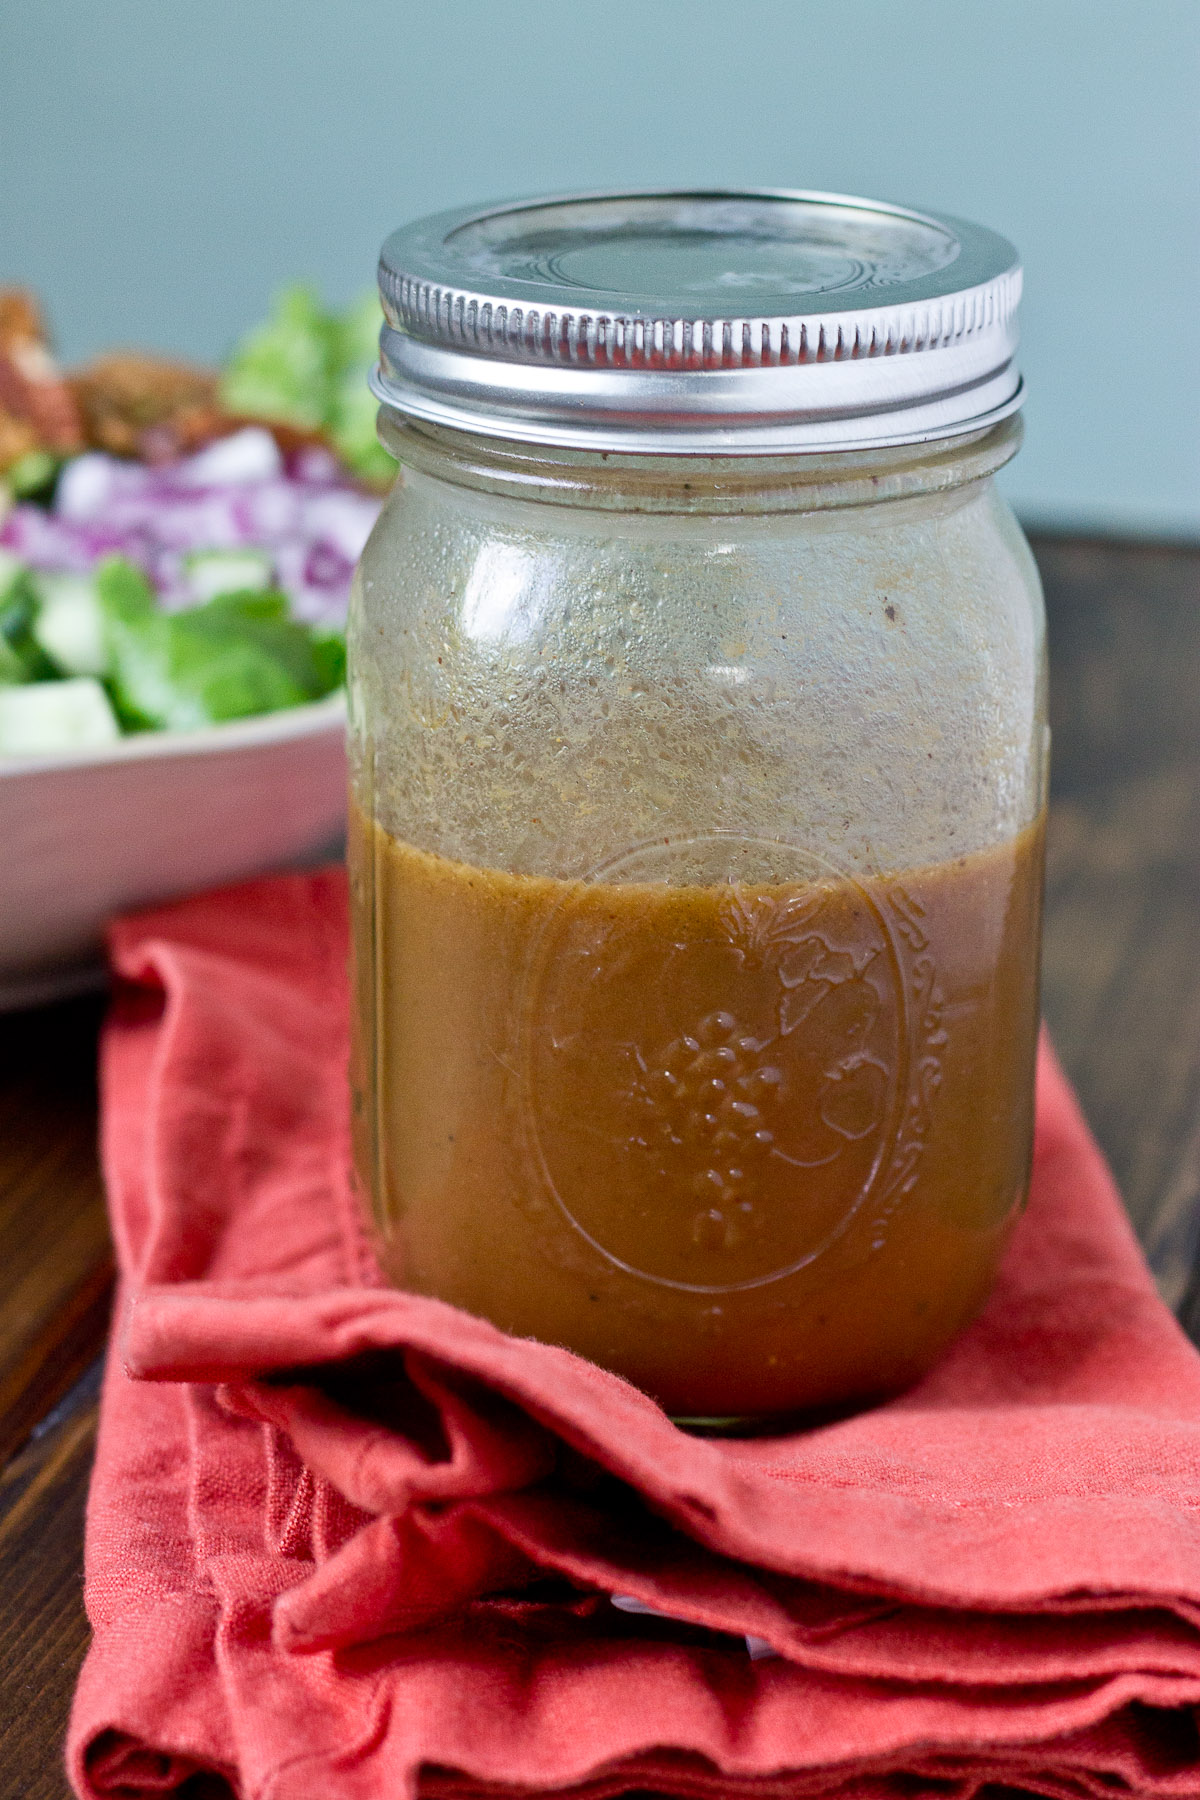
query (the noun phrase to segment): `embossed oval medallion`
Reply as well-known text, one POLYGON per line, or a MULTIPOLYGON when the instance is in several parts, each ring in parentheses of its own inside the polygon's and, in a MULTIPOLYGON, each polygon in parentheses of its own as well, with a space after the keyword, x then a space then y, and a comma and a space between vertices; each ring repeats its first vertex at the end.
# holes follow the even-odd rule
POLYGON ((830 1245, 864 1204, 895 1142, 907 1081, 908 1045, 902 965, 890 925, 868 889, 801 848, 717 835, 639 847, 569 887, 540 935, 530 963, 522 1006, 520 1087, 533 1166, 565 1216, 611 1263, 654 1282, 713 1293, 766 1283, 805 1266, 830 1245))

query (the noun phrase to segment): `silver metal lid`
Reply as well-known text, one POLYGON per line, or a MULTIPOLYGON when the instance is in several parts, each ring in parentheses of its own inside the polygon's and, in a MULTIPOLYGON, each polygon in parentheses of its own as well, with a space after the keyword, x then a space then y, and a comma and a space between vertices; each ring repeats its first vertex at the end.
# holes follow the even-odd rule
POLYGON ((373 390, 385 406, 420 420, 535 444, 637 453, 727 454, 860 449, 924 441, 986 428, 1018 408, 1022 384, 1014 362, 1021 269, 1012 244, 972 222, 864 199, 801 191, 693 192, 684 191, 550 197, 435 214, 393 233, 382 249, 378 279, 386 318, 373 390))

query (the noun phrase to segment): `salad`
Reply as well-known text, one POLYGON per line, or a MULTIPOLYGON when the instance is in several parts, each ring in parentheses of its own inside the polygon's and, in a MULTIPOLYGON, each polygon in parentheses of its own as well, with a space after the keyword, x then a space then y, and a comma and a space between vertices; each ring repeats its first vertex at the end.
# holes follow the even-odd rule
POLYGON ((345 666, 344 639, 337 629, 310 626, 292 619, 287 595, 270 585, 270 564, 247 553, 200 552, 188 566, 199 584, 217 589, 208 599, 172 612, 164 609, 143 570, 123 556, 106 556, 90 575, 38 572, 14 558, 0 559, 0 752, 10 755, 106 747, 126 732, 193 729, 221 721, 269 712, 319 699, 341 685, 345 666))
POLYGON ((350 577, 395 466, 376 438, 366 371, 374 356, 380 313, 373 293, 342 315, 324 310, 308 288, 291 288, 278 297, 270 317, 238 345, 224 370, 215 375, 152 358, 124 355, 102 358, 72 378, 57 374, 29 297, 0 296, 0 757, 97 750, 133 732, 188 730, 313 702, 339 689, 344 677, 344 620, 350 577))

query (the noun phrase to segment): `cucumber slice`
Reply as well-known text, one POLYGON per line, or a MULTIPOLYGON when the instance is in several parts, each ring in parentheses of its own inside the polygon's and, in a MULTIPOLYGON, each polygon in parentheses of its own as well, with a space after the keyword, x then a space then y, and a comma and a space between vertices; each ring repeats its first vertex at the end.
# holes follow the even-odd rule
POLYGON ((106 747, 119 740, 119 728, 107 695, 100 682, 89 676, 59 681, 41 681, 20 686, 0 687, 0 755, 23 756, 106 747))
POLYGON ((216 550, 195 552, 184 559, 191 598, 198 603, 204 603, 218 596, 235 592, 266 589, 271 586, 274 575, 273 561, 265 552, 250 550, 216 550))
POLYGON ((33 636, 44 651, 66 676, 102 676, 108 672, 108 657, 105 643, 103 617, 94 581, 87 576, 66 574, 38 574, 34 578, 40 604, 32 626, 33 636))

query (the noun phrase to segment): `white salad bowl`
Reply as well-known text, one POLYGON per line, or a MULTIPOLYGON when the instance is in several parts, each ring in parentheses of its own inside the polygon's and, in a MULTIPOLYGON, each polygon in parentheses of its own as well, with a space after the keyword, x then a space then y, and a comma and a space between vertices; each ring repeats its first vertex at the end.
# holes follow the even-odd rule
POLYGON ((103 939, 106 922, 121 912, 280 869, 308 865, 342 852, 346 812, 345 696, 340 692, 316 703, 185 733, 145 732, 98 751, 0 759, 0 1011, 30 1005, 101 984, 103 939))

